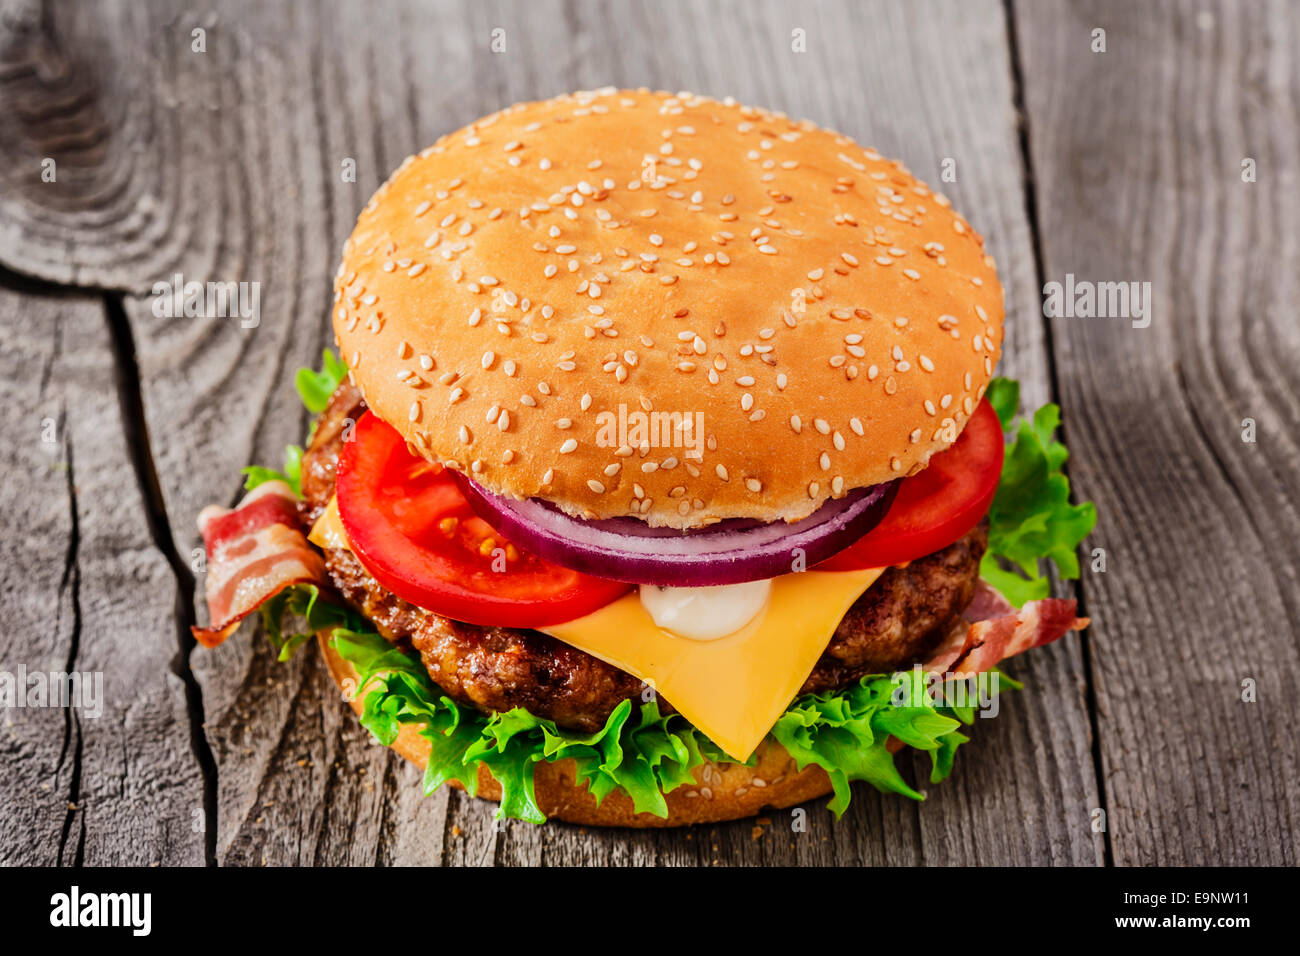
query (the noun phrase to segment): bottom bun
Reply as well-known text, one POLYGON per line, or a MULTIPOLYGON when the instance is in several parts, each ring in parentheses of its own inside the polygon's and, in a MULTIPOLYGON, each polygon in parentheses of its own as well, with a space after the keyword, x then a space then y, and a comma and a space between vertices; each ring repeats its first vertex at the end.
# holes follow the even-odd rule
MULTIPOLYGON (((769 737, 758 747, 755 767, 707 761, 693 770, 696 786, 682 786, 665 795, 668 817, 635 812, 630 798, 619 789, 598 804, 584 783, 575 783, 575 764, 570 758, 554 762, 539 761, 535 766, 534 783, 536 802, 546 817, 591 826, 668 827, 733 820, 753 816, 768 808, 785 808, 829 794, 833 788, 824 770, 813 765, 799 771, 788 752, 769 737)), ((416 725, 403 725, 391 748, 421 769, 425 768, 430 744, 419 735, 416 725)), ((359 674, 331 647, 324 631, 317 638, 331 675, 342 691, 345 686, 355 687, 359 674)), ((497 802, 501 797, 501 787, 485 766, 479 765, 477 796, 497 802)), ((363 711, 361 698, 350 701, 355 713, 363 711)), ((456 789, 465 789, 457 781, 449 781, 456 789)))

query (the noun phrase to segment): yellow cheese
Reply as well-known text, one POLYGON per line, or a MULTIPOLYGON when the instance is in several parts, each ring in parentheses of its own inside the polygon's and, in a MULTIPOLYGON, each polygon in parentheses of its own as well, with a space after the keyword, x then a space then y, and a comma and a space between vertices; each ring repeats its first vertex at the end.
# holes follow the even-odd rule
MULTIPOLYGON (((775 578, 766 610, 742 630, 717 640, 699 641, 680 637, 658 627, 645 609, 636 590, 583 618, 538 629, 645 681, 732 758, 747 759, 797 693, 826 648, 836 628, 854 602, 886 569, 879 568, 846 572, 801 572, 775 578)), ((309 540, 321 548, 350 548, 334 497, 310 531, 309 540)))
POLYGON ((635 591, 581 619, 538 629, 645 681, 731 757, 745 761, 791 702, 819 659, 849 607, 885 570, 881 568, 847 572, 803 572, 776 577, 766 612, 736 634, 706 642, 678 637, 656 626, 635 591))
POLYGON ((310 542, 324 549, 351 549, 338 512, 337 497, 332 497, 327 507, 314 524, 308 536, 310 542))

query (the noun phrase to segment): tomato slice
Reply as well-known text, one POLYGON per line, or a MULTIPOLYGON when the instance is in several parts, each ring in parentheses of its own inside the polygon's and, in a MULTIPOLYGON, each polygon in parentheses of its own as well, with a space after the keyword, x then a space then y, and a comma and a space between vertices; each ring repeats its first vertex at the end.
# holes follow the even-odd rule
POLYGON ((370 412, 356 423, 353 441, 344 444, 337 472, 338 513, 356 556, 377 581, 400 598, 436 613, 466 623, 515 627, 535 627, 571 621, 606 605, 628 591, 631 586, 572 571, 518 549, 474 513, 449 469, 411 454, 399 432, 370 412))
POLYGON ((958 540, 978 524, 991 506, 1001 474, 1004 454, 1004 434, 996 414, 987 401, 981 401, 956 443, 932 457, 926 470, 902 480, 894 502, 883 520, 854 544, 817 566, 818 570, 839 571, 888 566, 920 558, 940 550, 958 540))

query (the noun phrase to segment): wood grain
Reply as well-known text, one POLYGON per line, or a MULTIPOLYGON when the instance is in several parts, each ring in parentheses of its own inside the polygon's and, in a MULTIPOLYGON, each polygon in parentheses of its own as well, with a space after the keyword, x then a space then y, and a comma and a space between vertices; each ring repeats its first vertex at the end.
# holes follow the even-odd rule
POLYGON ((1300 676, 1297 568, 1300 563, 1300 514, 1297 510, 1300 334, 1294 311, 1300 292, 1295 223, 1300 212, 1300 139, 1294 119, 1300 98, 1300 19, 1287 3, 1213 6, 1197 15, 1185 5, 1098 3, 1017 5, 1045 272, 1050 279, 1135 280, 1152 282, 1154 313, 1148 329, 1121 320, 1055 319, 1051 330, 1077 490, 1097 503, 1104 520, 1090 544, 1107 549, 1108 569, 1086 581, 1111 839, 1116 864, 1295 864, 1298 852, 1294 689, 1300 676), (1241 162, 1248 156, 1257 162, 1258 182, 1243 183, 1241 162), (1091 30, 1106 29, 1107 52, 1090 52, 1091 30), (1258 422, 1258 441, 1242 443, 1242 421, 1258 422), (1242 702, 1242 682, 1257 682, 1258 703, 1242 702))

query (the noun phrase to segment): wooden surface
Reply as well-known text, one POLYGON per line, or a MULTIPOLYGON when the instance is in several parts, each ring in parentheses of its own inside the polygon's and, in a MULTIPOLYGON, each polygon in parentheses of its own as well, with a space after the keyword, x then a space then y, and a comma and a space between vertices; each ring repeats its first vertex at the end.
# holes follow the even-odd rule
POLYGON ((104 714, 22 709, 0 713, 0 825, 21 838, 0 846, 0 863, 414 864, 1171 864, 1297 862, 1298 554, 1300 217, 1300 11, 1292 4, 893 2, 651 2, 213 3, 201 14, 181 3, 0 3, 0 307, 6 533, 0 540, 0 665, 103 672, 104 714), (422 798, 416 772, 367 740, 312 653, 279 665, 251 626, 214 652, 193 648, 195 515, 206 502, 236 500, 242 464, 275 463, 308 424, 289 381, 327 342, 330 280, 340 246, 368 195, 406 155, 482 114, 514 101, 614 83, 730 95, 832 126, 903 161, 946 193, 986 236, 1007 289, 1008 341, 1002 372, 1022 379, 1024 404, 1062 403, 1076 491, 1098 503, 1102 520, 1087 547, 1106 549, 1106 572, 1086 572, 1077 589, 1093 628, 1014 662, 1009 671, 1027 683, 959 754, 956 772, 921 805, 860 788, 842 822, 813 804, 807 833, 791 833, 787 813, 724 826, 650 833, 493 823, 489 806, 445 792, 422 798), (1086 279, 1151 281, 1153 323, 1042 317, 1040 287, 1071 272, 1086 279), (260 281, 262 321, 156 319, 148 292, 178 272, 188 279, 260 281), (505 29, 506 53, 490 53, 491 30, 505 29), (790 52, 793 29, 806 30, 807 53, 790 52), (1257 442, 1241 442, 1242 419, 1257 422, 1257 442), (42 159, 56 160, 57 182, 42 182, 42 159), (191 52, 193 29, 206 30, 206 53, 191 52), (1091 52, 1094 28, 1106 30, 1106 53, 1091 52), (1257 182, 1241 181, 1245 157, 1256 160, 1257 182), (1258 702, 1241 702, 1245 679, 1256 683, 1258 702))

